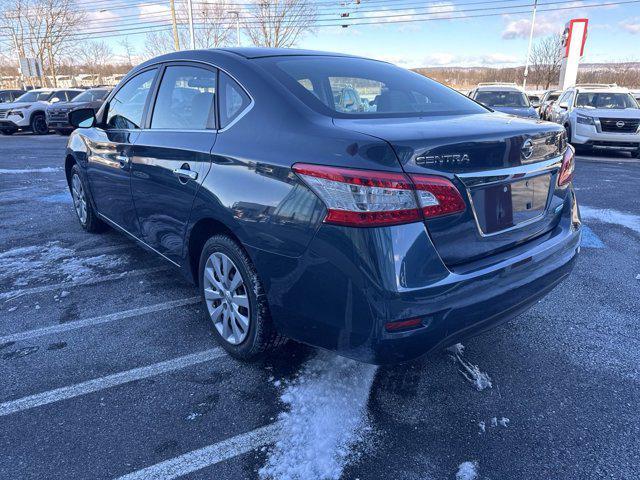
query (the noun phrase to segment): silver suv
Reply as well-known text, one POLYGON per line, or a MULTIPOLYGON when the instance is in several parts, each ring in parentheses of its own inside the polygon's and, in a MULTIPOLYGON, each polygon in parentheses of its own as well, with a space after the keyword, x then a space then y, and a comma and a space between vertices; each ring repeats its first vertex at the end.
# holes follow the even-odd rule
POLYGON ((0 132, 6 135, 10 135, 21 130, 29 130, 36 134, 42 135, 49 132, 49 128, 46 122, 45 112, 48 105, 58 102, 68 102, 84 90, 78 89, 35 89, 27 92, 18 98, 12 103, 3 103, 0 107, 0 132))
POLYGON ((566 90, 552 106, 549 119, 565 127, 569 141, 578 150, 608 150, 629 151, 633 157, 639 158, 640 154, 640 106, 628 89, 619 87, 614 84, 588 84, 577 85, 566 90))

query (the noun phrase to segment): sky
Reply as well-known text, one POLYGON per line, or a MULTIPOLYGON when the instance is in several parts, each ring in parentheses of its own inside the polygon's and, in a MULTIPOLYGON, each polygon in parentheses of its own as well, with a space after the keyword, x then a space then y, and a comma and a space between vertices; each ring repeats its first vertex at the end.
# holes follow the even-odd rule
MULTIPOLYGON (((354 7, 355 1, 335 1, 337 12, 341 3, 346 3, 352 18, 358 17, 371 24, 365 25, 319 27, 298 42, 297 47, 355 54, 389 61, 407 68, 427 66, 511 66, 524 64, 531 22, 531 0, 497 0, 491 1, 469 0, 444 1, 388 0, 362 0, 359 7, 354 7), (411 20, 403 23, 389 23, 389 15, 396 15, 403 20, 411 20), (412 21, 426 18, 430 21, 412 21)), ((589 18, 589 27, 584 62, 640 61, 640 2, 621 3, 615 0, 594 0, 572 1, 541 0, 534 31, 534 42, 543 37, 563 31, 565 23, 573 18, 589 18), (572 9, 549 11, 544 10, 559 7, 572 9), (589 7, 606 3, 610 5, 589 7)), ((129 23, 135 14, 166 11, 166 4, 159 3, 111 11, 95 12, 92 16, 101 22, 107 19, 117 22, 121 16, 129 23)), ((130 35, 129 39, 139 53, 143 50, 145 35, 130 35)), ((122 48, 116 38, 107 38, 116 55, 122 53, 122 48)), ((327 0, 320 0, 323 12, 327 12, 327 0)), ((249 46, 248 40, 243 36, 242 45, 249 46)), ((88 6, 91 0, 84 0, 88 6)))

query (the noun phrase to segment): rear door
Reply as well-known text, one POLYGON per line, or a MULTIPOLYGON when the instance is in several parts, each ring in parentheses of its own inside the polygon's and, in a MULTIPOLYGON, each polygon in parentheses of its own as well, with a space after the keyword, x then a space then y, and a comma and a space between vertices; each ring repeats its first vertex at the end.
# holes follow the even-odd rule
POLYGON ((131 159, 133 144, 140 132, 145 113, 148 108, 151 93, 158 69, 152 68, 131 77, 113 96, 106 107, 101 127, 95 129, 96 137, 86 137, 89 153, 87 171, 90 187, 98 212, 106 218, 131 234, 138 237, 140 231, 132 200, 130 180, 131 168, 131 159))
POLYGON ((161 79, 157 86, 153 107, 149 113, 146 125, 135 142, 132 158, 131 190, 143 241, 170 260, 179 265, 182 261, 183 240, 193 201, 197 191, 208 172, 211 160, 210 152, 216 140, 215 96, 217 89, 217 72, 215 68, 192 63, 170 63, 162 68, 161 79))

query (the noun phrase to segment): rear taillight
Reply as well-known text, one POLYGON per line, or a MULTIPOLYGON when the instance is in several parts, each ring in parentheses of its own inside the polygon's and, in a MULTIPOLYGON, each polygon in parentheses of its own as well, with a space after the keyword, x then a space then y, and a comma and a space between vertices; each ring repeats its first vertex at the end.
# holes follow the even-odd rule
POLYGON ((558 186, 563 186, 567 184, 572 181, 575 167, 575 149, 571 145, 567 145, 567 147, 563 156, 561 167, 558 176, 558 186))
POLYGON ((328 210, 325 222, 349 226, 378 226, 399 224, 420 221, 425 217, 431 217, 464 211, 465 205, 457 189, 449 180, 439 177, 429 177, 417 175, 410 178, 402 173, 372 171, 308 164, 294 164, 293 169, 325 204, 328 210))

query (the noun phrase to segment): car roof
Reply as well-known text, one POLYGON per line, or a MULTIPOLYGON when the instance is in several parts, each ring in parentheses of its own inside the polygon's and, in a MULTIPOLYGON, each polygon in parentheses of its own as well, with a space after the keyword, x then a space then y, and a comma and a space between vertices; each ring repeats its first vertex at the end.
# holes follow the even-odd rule
POLYGON ((506 91, 524 93, 520 88, 516 86, 494 85, 485 85, 477 87, 477 91, 488 91, 497 92, 506 91))
POLYGON ((328 56, 360 58, 352 55, 330 52, 302 49, 278 48, 252 47, 245 47, 243 48, 226 48, 214 49, 219 51, 220 50, 238 55, 248 59, 281 56, 328 56))

